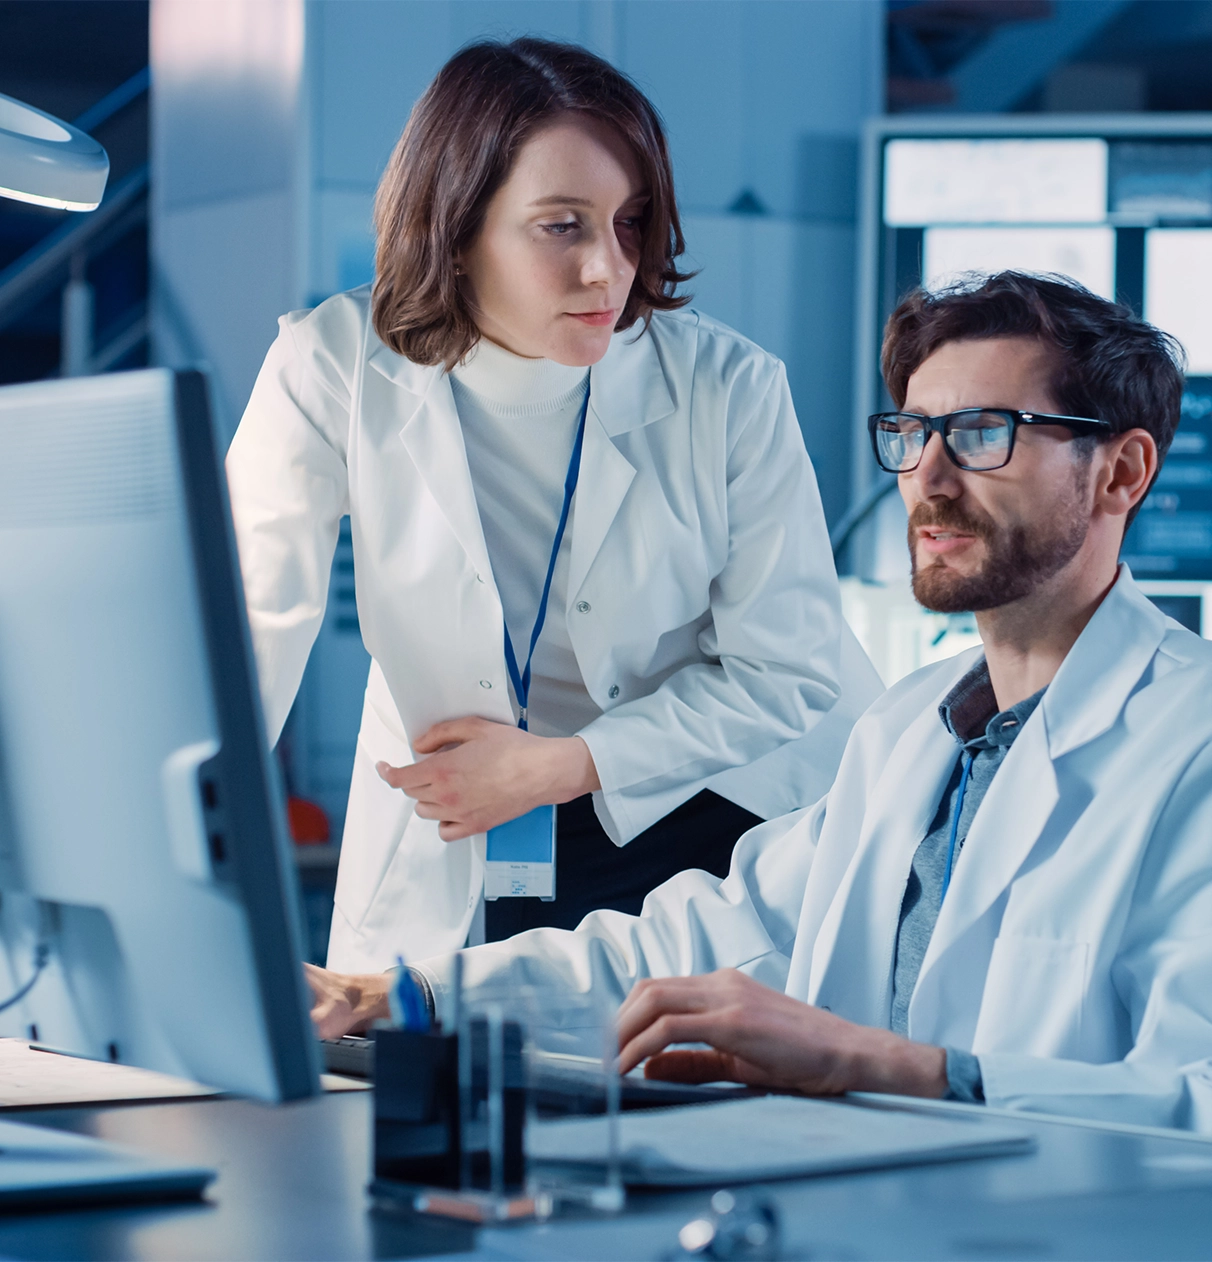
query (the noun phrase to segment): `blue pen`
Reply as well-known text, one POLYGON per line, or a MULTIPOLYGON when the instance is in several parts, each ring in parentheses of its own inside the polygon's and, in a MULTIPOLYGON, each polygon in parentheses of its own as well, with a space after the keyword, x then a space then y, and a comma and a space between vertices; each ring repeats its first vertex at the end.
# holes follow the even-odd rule
POLYGON ((417 991, 417 983, 413 982, 413 977, 403 959, 396 955, 395 992, 399 999, 401 1023, 405 1030, 424 1030, 428 1027, 423 1004, 417 991))
POLYGON ((415 1015, 415 1007, 412 994, 411 978, 401 957, 397 956, 397 975, 388 995, 393 1024, 402 1029, 414 1029, 415 1015))
POLYGON ((430 1030, 430 1022, 426 1004, 414 979, 401 957, 397 955, 397 978, 389 994, 389 1002, 393 1023, 403 1029, 423 1032, 430 1030))

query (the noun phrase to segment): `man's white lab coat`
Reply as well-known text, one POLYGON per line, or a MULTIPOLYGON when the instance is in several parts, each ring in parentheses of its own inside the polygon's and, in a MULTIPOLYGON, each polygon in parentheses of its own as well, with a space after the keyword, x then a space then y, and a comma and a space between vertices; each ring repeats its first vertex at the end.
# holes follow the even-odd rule
MULTIPOLYGON (((597 812, 616 844, 623 844, 707 786, 765 818, 823 794, 832 780, 851 726, 882 686, 844 621, 819 496, 780 362, 730 330, 690 312, 655 315, 650 328, 617 335, 592 375, 579 487, 573 509, 566 607, 548 614, 565 620, 586 688, 604 714, 584 731, 603 785, 597 812)), ((227 458, 233 512, 270 737, 277 740, 323 616, 340 517, 351 516, 358 610, 363 640, 372 657, 342 849, 328 963, 345 971, 366 971, 463 945, 483 888, 482 839, 443 843, 434 822, 414 817, 412 800, 379 780, 374 765, 411 763, 410 741, 439 720, 472 715, 513 723, 504 654, 502 609, 482 531, 452 392, 442 368, 419 366, 391 352, 372 332, 368 287, 283 319, 227 458)))
MULTIPOLYGON (((1081 636, 1001 765, 976 815, 957 865, 908 1009, 910 1038, 973 1051, 979 1056, 988 1104, 1212 1131, 1212 646, 1164 617, 1121 569, 1118 581, 1081 636)), ((831 793, 815 806, 746 833, 723 882, 702 872, 683 872, 652 892, 640 918, 596 912, 573 934, 545 929, 465 953, 467 979, 569 984, 620 999, 638 977, 693 974, 731 966, 854 1022, 888 1028, 899 911, 913 856, 931 824, 959 751, 938 715, 938 705, 981 652, 977 649, 917 672, 885 693, 855 726, 831 793)), ((442 1003, 450 965, 439 959, 423 967, 442 1003)))

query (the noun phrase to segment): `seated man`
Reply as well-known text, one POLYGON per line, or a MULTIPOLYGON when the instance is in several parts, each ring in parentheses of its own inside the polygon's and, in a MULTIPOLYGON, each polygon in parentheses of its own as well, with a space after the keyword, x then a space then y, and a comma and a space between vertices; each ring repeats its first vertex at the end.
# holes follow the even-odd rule
MULTIPOLYGON (((622 1069, 646 1062, 648 1075, 699 1081, 726 1079, 816 1093, 869 1090, 987 1102, 991 1105, 1212 1130, 1212 646, 1160 614, 1117 561, 1125 529, 1154 480, 1178 423, 1183 382, 1174 343, 1124 310, 1062 281, 1005 273, 984 282, 907 298, 890 318, 882 362, 896 411, 870 419, 879 463, 897 473, 907 510, 915 596, 931 610, 975 612, 984 647, 923 669, 892 687, 855 726, 831 793, 812 808, 757 827, 739 841, 727 879, 687 870, 650 893, 640 917, 598 911, 572 933, 543 929, 463 953, 468 985, 490 980, 596 989, 624 1001, 619 1017, 622 1069)), ((341 978, 315 971, 317 1025, 331 1034, 383 1013, 384 978, 341 978)), ((434 959, 419 968, 441 1013, 451 964, 434 959)))

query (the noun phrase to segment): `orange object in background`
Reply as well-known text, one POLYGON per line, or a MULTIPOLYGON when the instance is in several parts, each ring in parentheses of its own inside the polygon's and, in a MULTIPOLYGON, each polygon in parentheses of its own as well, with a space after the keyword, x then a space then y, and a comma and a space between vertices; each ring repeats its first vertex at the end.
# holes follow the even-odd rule
POLYGON ((287 812, 290 831, 295 843, 301 845, 325 844, 330 840, 330 824, 326 812, 317 804, 304 799, 292 796, 287 798, 287 812))

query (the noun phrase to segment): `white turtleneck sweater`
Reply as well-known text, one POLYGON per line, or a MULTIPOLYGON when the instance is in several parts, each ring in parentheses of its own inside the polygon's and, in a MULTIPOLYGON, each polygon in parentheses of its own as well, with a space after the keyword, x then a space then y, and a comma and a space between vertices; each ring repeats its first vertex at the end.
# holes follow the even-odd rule
MULTIPOLYGON (((543 359, 525 359, 482 338, 468 359, 451 372, 451 383, 488 553, 520 671, 524 666, 563 502, 564 488, 581 408, 588 385, 588 370, 543 359)), ((575 497, 555 570, 544 628, 534 653, 529 700, 529 729, 538 735, 571 737, 603 713, 586 691, 567 630, 568 571, 576 504, 575 497)))

